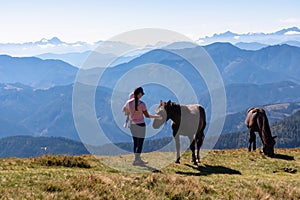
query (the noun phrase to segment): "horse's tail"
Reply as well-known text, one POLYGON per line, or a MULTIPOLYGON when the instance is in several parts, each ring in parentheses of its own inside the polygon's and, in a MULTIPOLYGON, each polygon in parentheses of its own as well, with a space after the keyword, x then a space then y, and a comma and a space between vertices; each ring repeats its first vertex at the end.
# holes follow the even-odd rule
POLYGON ((199 121, 197 133, 195 134, 195 138, 197 146, 197 148, 200 148, 202 145, 205 137, 204 130, 206 126, 207 122, 206 121, 206 114, 204 108, 200 105, 198 106, 199 114, 199 121))
POLYGON ((200 119, 199 125, 202 124, 202 127, 199 127, 201 132, 204 132, 204 130, 206 126, 207 122, 206 121, 206 115, 205 111, 203 107, 199 105, 198 107, 199 111, 200 118, 199 121, 200 119))

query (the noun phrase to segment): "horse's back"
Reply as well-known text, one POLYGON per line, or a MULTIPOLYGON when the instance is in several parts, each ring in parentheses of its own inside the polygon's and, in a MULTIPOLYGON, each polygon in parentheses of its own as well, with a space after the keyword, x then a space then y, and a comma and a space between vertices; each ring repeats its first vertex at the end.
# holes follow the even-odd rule
POLYGON ((197 132, 198 129, 204 129, 206 125, 206 120, 205 111, 203 107, 199 104, 191 104, 189 105, 182 105, 181 108, 181 123, 180 127, 181 131, 180 130, 181 134, 186 135, 197 132))
POLYGON ((190 105, 182 106, 181 107, 182 116, 186 117, 187 116, 189 115, 198 119, 199 120, 206 120, 205 111, 203 107, 199 104, 188 104, 190 105))
POLYGON ((245 123, 247 126, 247 127, 252 129, 256 131, 258 131, 258 120, 262 120, 263 119, 267 121, 268 122, 266 114, 264 109, 259 107, 252 107, 247 110, 247 114, 246 118, 245 123))

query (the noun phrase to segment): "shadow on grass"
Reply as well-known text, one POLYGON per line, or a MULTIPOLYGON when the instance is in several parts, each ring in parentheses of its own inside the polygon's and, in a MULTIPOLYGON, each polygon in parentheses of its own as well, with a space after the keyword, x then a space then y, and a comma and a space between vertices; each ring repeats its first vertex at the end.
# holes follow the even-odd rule
POLYGON ((291 156, 282 154, 276 154, 275 153, 274 158, 285 160, 291 160, 289 161, 294 160, 295 160, 294 157, 295 156, 291 156))
POLYGON ((161 171, 160 170, 147 165, 142 165, 140 166, 144 168, 148 171, 150 171, 154 173, 160 173, 161 171))
POLYGON ((198 172, 188 172, 178 171, 175 173, 180 174, 194 176, 205 176, 213 174, 236 174, 241 175, 241 172, 236 170, 232 169, 222 166, 213 166, 205 164, 204 166, 195 166, 188 164, 184 164, 187 166, 196 170, 198 170, 198 172))

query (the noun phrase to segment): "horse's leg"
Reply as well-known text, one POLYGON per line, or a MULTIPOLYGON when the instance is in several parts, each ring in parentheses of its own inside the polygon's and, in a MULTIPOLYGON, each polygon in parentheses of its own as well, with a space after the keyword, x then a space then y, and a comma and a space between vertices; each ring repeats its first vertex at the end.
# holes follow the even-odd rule
POLYGON ((255 132, 251 129, 249 129, 250 135, 249 143, 248 150, 250 153, 251 149, 251 145, 253 142, 253 150, 256 150, 256 137, 255 132))
POLYGON ((259 135, 261 139, 263 147, 262 148, 264 155, 267 155, 266 147, 266 143, 265 136, 264 137, 263 132, 261 128, 259 131, 259 135))
POLYGON ((254 131, 253 133, 253 151, 257 150, 256 149, 256 136, 254 131))
POLYGON ((180 139, 179 134, 178 134, 174 136, 176 147, 176 153, 177 151, 176 155, 176 159, 175 163, 180 163, 180 139))
POLYGON ((194 140, 193 136, 189 136, 190 142, 190 149, 192 152, 192 160, 191 161, 195 164, 197 164, 196 160, 195 151, 195 138, 194 140))
POLYGON ((197 151, 197 155, 196 159, 197 157, 196 162, 199 163, 200 163, 200 149, 203 143, 204 139, 204 135, 203 130, 197 138, 196 137, 197 151))
POLYGON ((180 163, 180 137, 178 133, 178 130, 179 128, 173 121, 171 125, 173 132, 173 136, 175 140, 176 150, 176 159, 175 163, 180 163))

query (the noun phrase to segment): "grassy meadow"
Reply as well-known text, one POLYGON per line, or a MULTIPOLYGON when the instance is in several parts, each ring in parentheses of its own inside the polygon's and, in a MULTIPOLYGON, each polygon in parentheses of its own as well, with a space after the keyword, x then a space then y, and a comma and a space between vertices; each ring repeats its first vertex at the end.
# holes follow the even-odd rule
MULTIPOLYGON (((91 155, 75 156, 57 156, 47 155, 35 158, 0 158, 0 199, 126 199, 300 199, 300 148, 295 149, 275 149, 276 158, 268 158, 258 151, 249 153, 246 149, 222 150, 211 150, 198 166, 193 165, 190 161, 191 156, 189 151, 183 154, 180 164, 171 163, 166 166, 159 168, 125 165, 122 171, 112 168, 113 165, 121 165, 123 160, 130 163, 133 155, 126 155, 110 157, 95 157, 91 155), (110 166, 105 164, 109 158, 110 166)), ((172 154, 170 153, 156 153, 142 154, 150 163, 155 154, 172 154)))

